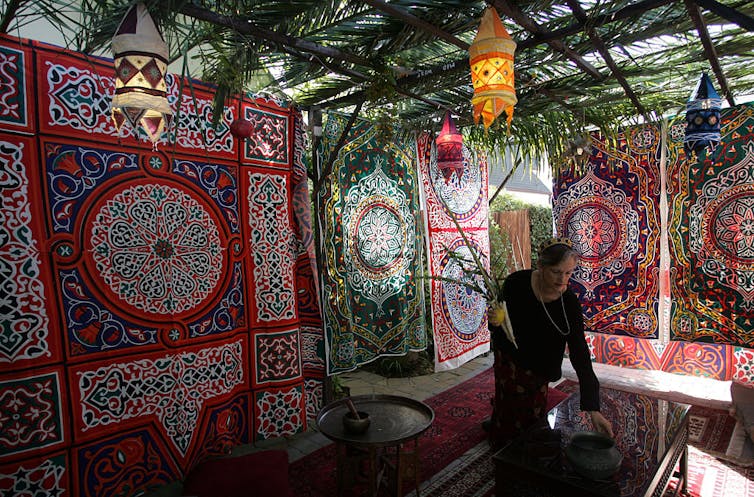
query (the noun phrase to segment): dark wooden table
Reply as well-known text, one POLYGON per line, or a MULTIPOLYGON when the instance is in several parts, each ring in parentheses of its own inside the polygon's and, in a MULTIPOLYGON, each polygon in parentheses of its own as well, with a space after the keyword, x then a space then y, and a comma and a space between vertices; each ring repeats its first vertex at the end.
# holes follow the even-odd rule
POLYGON ((687 482, 688 405, 664 400, 652 396, 602 388, 602 412, 612 423, 617 447, 624 457, 619 471, 608 479, 595 481, 581 477, 574 471, 565 455, 564 450, 574 432, 592 430, 588 415, 579 409, 580 398, 578 393, 573 394, 550 411, 547 420, 510 443, 494 455, 497 496, 524 497, 570 496, 587 497, 658 497, 663 495, 678 463, 678 490, 685 491, 687 482))
POLYGON ((317 417, 317 425, 321 433, 336 443, 337 458, 336 467, 338 496, 343 495, 346 488, 352 486, 366 466, 366 480, 369 497, 377 496, 383 475, 390 471, 392 484, 388 485, 390 495, 403 497, 402 481, 409 476, 413 478, 417 495, 419 495, 419 452, 418 437, 430 427, 434 419, 434 412, 429 406, 415 399, 391 395, 363 395, 350 397, 356 409, 369 414, 370 426, 364 434, 352 434, 344 429, 342 418, 348 410, 344 400, 337 400, 322 408, 317 417))

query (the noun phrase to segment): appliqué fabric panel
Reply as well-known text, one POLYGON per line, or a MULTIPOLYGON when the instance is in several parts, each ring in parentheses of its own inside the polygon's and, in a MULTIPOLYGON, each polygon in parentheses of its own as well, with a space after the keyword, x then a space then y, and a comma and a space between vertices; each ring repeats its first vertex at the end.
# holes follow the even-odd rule
POLYGON ((0 132, 0 246, 0 285, 2 296, 0 331, 0 366, 5 370, 40 365, 39 361, 54 362, 62 358, 59 335, 59 326, 54 307, 47 304, 54 293, 49 266, 46 262, 44 230, 40 221, 42 215, 39 176, 36 170, 37 158, 35 141, 30 138, 0 132))
POLYGON ((646 338, 659 338, 658 306, 660 249, 660 173, 661 139, 659 125, 649 124, 627 129, 619 133, 614 144, 596 134, 592 134, 592 154, 582 172, 575 169, 562 171, 555 185, 553 209, 557 233, 572 240, 581 257, 571 280, 571 286, 580 298, 584 310, 586 329, 598 332, 646 338))
POLYGON ((3 376, 0 382, 0 413, 3 413, 3 421, 0 425, 0 456, 24 456, 54 449, 60 450, 70 437, 64 414, 66 407, 64 376, 61 368, 37 368, 33 374, 23 373, 3 376))
POLYGON ((656 340, 636 338, 622 335, 610 335, 599 333, 591 333, 593 354, 596 362, 634 369, 653 370, 660 370, 662 366, 662 358, 663 349, 658 350, 659 344, 656 340))
MULTIPOLYGON (((429 274, 433 278, 430 283, 432 320, 435 355, 435 371, 441 371, 456 368, 490 349, 490 335, 487 323, 487 301, 479 293, 471 291, 461 283, 467 276, 459 261, 448 254, 454 253, 470 260, 471 254, 451 217, 455 217, 480 258, 489 268, 489 251, 487 195, 488 175, 486 159, 472 152, 464 146, 464 167, 462 175, 452 175, 447 182, 437 165, 437 155, 434 140, 426 133, 417 138, 417 156, 425 202, 425 220, 429 238, 429 274)), ((480 276, 475 283, 480 284, 480 276)))
POLYGON ((157 429, 151 426, 139 429, 122 430, 116 435, 98 440, 90 444, 72 448, 71 478, 75 481, 74 485, 80 489, 76 495, 83 497, 99 497, 103 495, 129 495, 134 488, 154 488, 179 478, 180 473, 169 455, 171 451, 164 445, 157 429))
POLYGON ((8 464, 0 464, 0 488, 8 491, 9 495, 23 495, 31 488, 40 488, 44 496, 64 495, 71 486, 69 469, 70 465, 66 453, 57 452, 37 458, 27 459, 20 462, 8 464))
POLYGON ((717 344, 693 343, 678 341, 671 341, 667 346, 663 355, 663 362, 660 369, 667 372, 694 376, 709 377, 723 381, 730 379, 732 375, 733 355, 733 348, 727 345, 717 344))
POLYGON ((242 144, 242 163, 259 164, 274 168, 290 169, 291 155, 290 133, 291 119, 289 113, 280 112, 273 109, 261 108, 257 105, 253 107, 244 102, 241 108, 241 116, 251 122, 252 131, 250 137, 244 140, 242 144))
MULTIPOLYGON (((230 126, 238 110, 238 102, 234 100, 225 105, 216 126, 213 126, 213 110, 214 106, 212 89, 204 84, 200 84, 196 81, 191 82, 169 72, 165 77, 168 90, 167 100, 174 112, 174 117, 163 133, 163 138, 167 150, 203 156, 210 153, 212 157, 233 160, 237 160, 239 144, 230 132, 230 126)), ((141 132, 140 137, 143 141, 146 134, 141 132)))
POLYGON ((251 272, 254 283, 254 299, 258 324, 269 323, 276 324, 281 321, 290 321, 297 317, 294 267, 297 256, 295 249, 295 239, 291 226, 289 175, 258 171, 246 168, 247 188, 246 200, 248 215, 248 244, 250 248, 252 265, 251 272))
POLYGON ((71 367, 71 393, 75 412, 73 424, 77 440, 88 440, 130 425, 138 425, 148 421, 155 424, 164 435, 172 453, 185 460, 199 433, 197 429, 204 406, 221 400, 240 390, 248 380, 243 374, 247 369, 245 345, 241 339, 207 347, 182 348, 181 352, 172 353, 156 352, 117 362, 104 361, 71 367))
POLYGON ((28 44, 0 35, 0 103, 0 129, 6 129, 34 133, 36 124, 35 115, 35 102, 32 82, 30 78, 32 74, 32 53, 28 44))
MULTIPOLYGON (((332 180, 326 183, 318 199, 323 230, 321 243, 326 266, 321 269, 325 331, 329 374, 350 371, 383 355, 403 355, 410 351, 425 349, 427 341, 424 320, 423 284, 415 278, 420 273, 422 248, 416 214, 419 210, 417 185, 411 144, 398 141, 397 135, 359 120, 349 132, 332 168, 332 180)), ((319 154, 328 158, 347 124, 342 116, 328 114, 319 154)))
POLYGON ((254 345, 253 349, 254 354, 255 372, 254 385, 269 384, 288 382, 292 379, 297 379, 301 377, 301 358, 299 353, 301 349, 299 328, 291 330, 273 331, 266 331, 254 335, 254 345))
POLYGON ((670 331, 672 340, 699 341, 754 347, 754 233, 751 228, 754 223, 754 104, 750 103, 721 110, 721 142, 711 155, 708 150, 700 154, 696 163, 688 160, 683 149, 683 116, 671 121, 668 142, 668 187, 670 204, 669 233, 671 264, 671 293, 674 304, 671 313, 670 331))
MULTIPOLYGON (((111 62, 0 35, 0 98, 9 105, 0 116, 0 216, 3 220, 0 255, 7 308, 0 324, 0 411, 13 414, 12 422, 0 424, 0 487, 19 495, 32 487, 49 494, 93 496, 145 493, 182 478, 195 464, 257 438, 288 435, 303 430, 322 402, 323 336, 311 287, 301 297, 308 321, 301 325, 296 319, 297 281, 307 279, 296 274, 299 245, 292 233, 289 180, 290 168, 286 161, 257 167, 253 173, 270 178, 270 184, 282 198, 273 215, 270 204, 252 203, 257 221, 268 215, 276 230, 259 230, 268 245, 288 261, 274 267, 284 272, 286 321, 264 321, 272 332, 252 354, 252 323, 260 322, 254 300, 253 247, 250 241, 248 179, 240 162, 239 148, 229 132, 229 124, 240 112, 240 99, 226 107, 218 129, 211 130, 212 88, 194 80, 192 90, 173 75, 168 76, 169 99, 178 119, 162 136, 176 145, 156 151, 140 137, 117 134, 108 114, 113 86, 111 62), (278 390, 252 390, 256 367, 278 390), (283 336, 291 362, 280 360, 277 338, 283 336), (287 394, 256 405, 257 398, 281 391, 287 394), (283 417, 275 402, 287 401, 283 417)), ((291 109, 274 100, 244 101, 290 121, 291 109)), ((288 128, 268 144, 275 157, 292 156, 288 128)), ((311 266, 306 259, 308 281, 311 285, 311 266)), ((264 136, 256 144, 265 150, 264 136)))
POLYGON ((305 401, 303 383, 291 386, 261 390, 254 393, 254 424, 256 428, 255 440, 265 440, 270 438, 297 434, 305 428, 305 401))

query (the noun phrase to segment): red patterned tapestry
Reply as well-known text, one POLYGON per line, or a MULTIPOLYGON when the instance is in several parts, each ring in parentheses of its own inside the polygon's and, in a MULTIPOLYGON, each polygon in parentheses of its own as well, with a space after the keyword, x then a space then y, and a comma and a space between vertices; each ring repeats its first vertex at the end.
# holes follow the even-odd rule
POLYGON ((421 177, 426 229, 428 238, 428 258, 430 282, 432 322, 435 354, 435 371, 441 371, 456 368, 490 349, 490 336, 487 324, 487 304, 482 295, 469 289, 462 283, 466 278, 470 278, 458 257, 450 257, 453 253, 468 260, 472 258, 470 250, 453 220, 453 215, 463 230, 469 242, 488 268, 489 267, 488 204, 487 196, 488 174, 486 158, 473 152, 464 146, 464 169, 460 176, 453 174, 447 181, 437 165, 437 155, 434 140, 428 134, 421 134, 417 140, 418 165, 421 177))
POLYGON ((658 308, 661 222, 660 217, 660 168, 661 140, 660 127, 652 124, 627 129, 616 136, 614 144, 597 134, 592 135, 592 153, 583 170, 572 169, 561 172, 555 184, 553 210, 557 233, 572 240, 581 257, 572 279, 572 286, 583 304, 587 329, 596 332, 645 338, 658 338, 659 325, 658 308))
POLYGON ((750 103, 725 109, 721 113, 721 142, 713 152, 705 151, 694 161, 687 159, 683 150, 684 124, 682 115, 670 122, 668 137, 668 190, 670 207, 669 226, 672 306, 670 324, 670 339, 698 343, 697 351, 704 351, 708 371, 727 380, 734 376, 738 381, 754 382, 754 372, 751 367, 752 348, 754 343, 754 104, 750 103), (704 343, 728 344, 732 346, 705 346, 704 343))
POLYGON ((301 250, 294 223, 293 192, 294 109, 279 101, 243 98, 225 106, 218 128, 211 128, 213 92, 210 86, 168 75, 169 101, 177 116, 156 149, 143 140, 115 130, 108 107, 114 90, 112 61, 13 38, 0 36, 0 233, 0 284, 2 288, 0 336, 0 493, 17 496, 36 488, 34 495, 123 496, 143 494, 182 477, 201 460, 228 453, 233 446, 301 432, 321 404, 323 368, 321 324, 313 288, 298 286, 312 280, 309 260, 299 264, 301 250), (241 144, 229 133, 230 122, 242 114, 257 130, 241 144))
POLYGON ((417 186, 412 140, 404 141, 397 132, 360 120, 348 131, 341 149, 332 154, 347 124, 345 117, 328 113, 321 144, 317 151, 324 162, 334 155, 331 172, 317 198, 321 228, 321 246, 324 262, 321 268, 323 318, 326 339, 327 365, 330 374, 352 370, 381 356, 402 355, 427 348, 423 284, 417 276, 421 274, 422 249, 417 186))

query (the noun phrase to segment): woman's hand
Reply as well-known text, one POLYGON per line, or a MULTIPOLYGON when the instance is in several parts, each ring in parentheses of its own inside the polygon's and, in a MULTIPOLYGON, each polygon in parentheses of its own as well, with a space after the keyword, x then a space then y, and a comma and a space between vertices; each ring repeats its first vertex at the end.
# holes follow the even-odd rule
POLYGON ((609 437, 613 438, 614 436, 611 424, 599 411, 589 411, 589 412, 594 429, 599 432, 609 436, 609 437))

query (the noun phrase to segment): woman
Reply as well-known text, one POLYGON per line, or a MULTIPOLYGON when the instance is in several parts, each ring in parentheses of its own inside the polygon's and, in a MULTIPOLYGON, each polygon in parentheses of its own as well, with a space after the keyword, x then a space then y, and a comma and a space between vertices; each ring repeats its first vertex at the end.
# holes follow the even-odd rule
POLYGON ((495 394, 490 431, 492 445, 500 447, 545 416, 548 383, 559 379, 562 374, 561 368, 566 344, 568 345, 570 360, 578 376, 581 396, 581 409, 589 412, 594 429, 613 437, 611 423, 600 413, 599 384, 592 367, 589 350, 585 340, 582 308, 576 296, 568 287, 568 282, 578 262, 578 255, 573 249, 570 241, 564 238, 553 238, 540 245, 538 269, 517 271, 508 276, 504 283, 503 292, 515 341, 511 342, 500 327, 493 327, 492 339, 495 356, 495 394))

